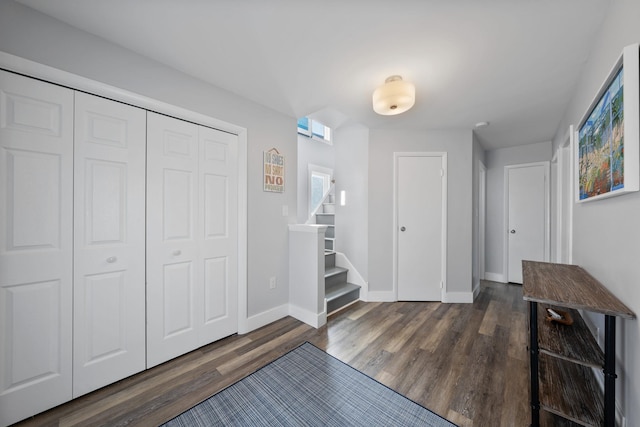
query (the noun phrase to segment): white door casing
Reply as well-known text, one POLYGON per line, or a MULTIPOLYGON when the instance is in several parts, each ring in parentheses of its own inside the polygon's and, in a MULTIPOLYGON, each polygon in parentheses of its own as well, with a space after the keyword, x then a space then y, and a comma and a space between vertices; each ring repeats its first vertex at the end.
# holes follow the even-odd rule
POLYGON ((0 70, 0 424, 6 425, 70 400, 72 396, 72 275, 73 165, 73 91, 0 70))
POLYGON ((558 168, 559 172, 557 197, 558 213, 558 233, 557 237, 558 249, 558 262, 565 263, 572 263, 572 220, 574 200, 573 193, 573 168, 574 164, 572 157, 573 147, 573 139, 575 135, 573 126, 569 126, 569 135, 564 146, 559 147, 558 152, 558 168))
POLYGON ((148 112, 147 209, 147 368, 151 367, 210 342, 237 332, 238 289, 237 278, 238 212, 237 193, 238 177, 236 136, 172 118, 148 112))
POLYGON ((442 301, 446 279, 446 153, 394 153, 395 176, 394 201, 394 233, 395 287, 398 300, 442 301))
POLYGON ((507 227, 505 231, 505 265, 507 269, 506 276, 509 282, 522 283, 522 260, 541 261, 548 261, 550 249, 549 200, 549 162, 540 162, 505 167, 505 203, 506 207, 505 220, 507 227))
POLYGON ((145 208, 146 112, 141 109, 76 91, 75 99, 74 220, 74 398, 143 370, 145 366, 146 337, 145 300, 145 208))
POLYGON ((486 237, 486 180, 487 170, 485 165, 481 162, 479 162, 479 196, 478 201, 479 205, 478 222, 479 229, 478 230, 478 273, 480 281, 485 279, 486 261, 485 253, 486 237))

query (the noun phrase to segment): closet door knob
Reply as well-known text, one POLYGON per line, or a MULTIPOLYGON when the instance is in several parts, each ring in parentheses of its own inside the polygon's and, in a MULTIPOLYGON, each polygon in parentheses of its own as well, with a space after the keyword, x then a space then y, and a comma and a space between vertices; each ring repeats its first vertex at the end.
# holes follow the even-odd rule
POLYGON ((113 256, 110 257, 106 259, 107 263, 113 263, 117 261, 117 257, 113 256))
POLYGON ((173 256, 177 256, 181 255, 181 250, 177 250, 173 251, 173 256))

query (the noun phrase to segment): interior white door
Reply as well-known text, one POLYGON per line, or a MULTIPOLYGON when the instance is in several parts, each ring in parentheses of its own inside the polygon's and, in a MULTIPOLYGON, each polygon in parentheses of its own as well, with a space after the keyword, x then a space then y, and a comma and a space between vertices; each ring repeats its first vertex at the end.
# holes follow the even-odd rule
POLYGON ((199 247, 197 236, 198 229, 198 125, 153 113, 148 111, 147 116, 147 330, 147 369, 198 347, 198 321, 202 316, 202 307, 197 298, 203 295, 202 288, 201 271, 197 268, 199 247))
POLYGON ((145 369, 146 334, 145 303, 145 176, 146 112, 141 109, 83 93, 77 92, 75 98, 75 144, 74 169, 75 173, 74 244, 74 351, 73 392, 74 398, 145 369))
POLYGON ((508 239, 508 281, 522 284, 522 260, 541 261, 547 261, 548 251, 547 227, 548 215, 548 164, 529 164, 507 167, 508 203, 508 227, 507 231, 508 239))
POLYGON ((200 217, 198 228, 200 246, 198 254, 198 268, 202 270, 204 298, 196 300, 204 303, 203 324, 199 334, 199 344, 203 345, 230 335, 238 331, 238 293, 237 262, 238 241, 237 188, 238 184, 237 159, 238 144, 236 135, 200 126, 199 131, 199 147, 201 152, 199 165, 200 217))
POLYGON ((73 177, 73 91, 0 70, 0 356, 0 425, 7 425, 72 399, 72 263, 73 177))
POLYGON ((443 179, 445 169, 442 156, 409 155, 396 157, 396 177, 397 247, 397 300, 438 301, 442 300, 443 272, 443 179))

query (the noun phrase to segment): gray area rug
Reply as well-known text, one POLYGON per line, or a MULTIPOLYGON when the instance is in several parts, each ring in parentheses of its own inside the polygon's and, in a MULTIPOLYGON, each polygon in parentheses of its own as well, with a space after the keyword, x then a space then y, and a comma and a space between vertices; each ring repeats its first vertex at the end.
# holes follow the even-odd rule
POLYGON ((450 427, 455 425, 441 417, 337 359, 307 342, 243 379, 221 391, 165 424, 165 426, 366 426, 417 426, 450 427))

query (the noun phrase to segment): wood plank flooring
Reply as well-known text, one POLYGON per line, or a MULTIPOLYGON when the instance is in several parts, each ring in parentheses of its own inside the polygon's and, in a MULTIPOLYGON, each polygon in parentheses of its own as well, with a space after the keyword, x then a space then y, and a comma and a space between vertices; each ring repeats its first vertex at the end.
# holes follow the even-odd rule
POLYGON ((127 425, 154 426, 166 421, 301 344, 308 341, 368 375, 461 426, 527 426, 530 421, 528 401, 528 354, 526 350, 526 305, 522 298, 522 287, 483 281, 479 298, 472 304, 452 304, 409 302, 387 303, 371 303, 359 302, 331 316, 327 325, 317 330, 292 318, 288 317, 245 335, 234 335, 60 406, 23 422, 20 426, 73 426, 98 425, 121 426, 127 425))

